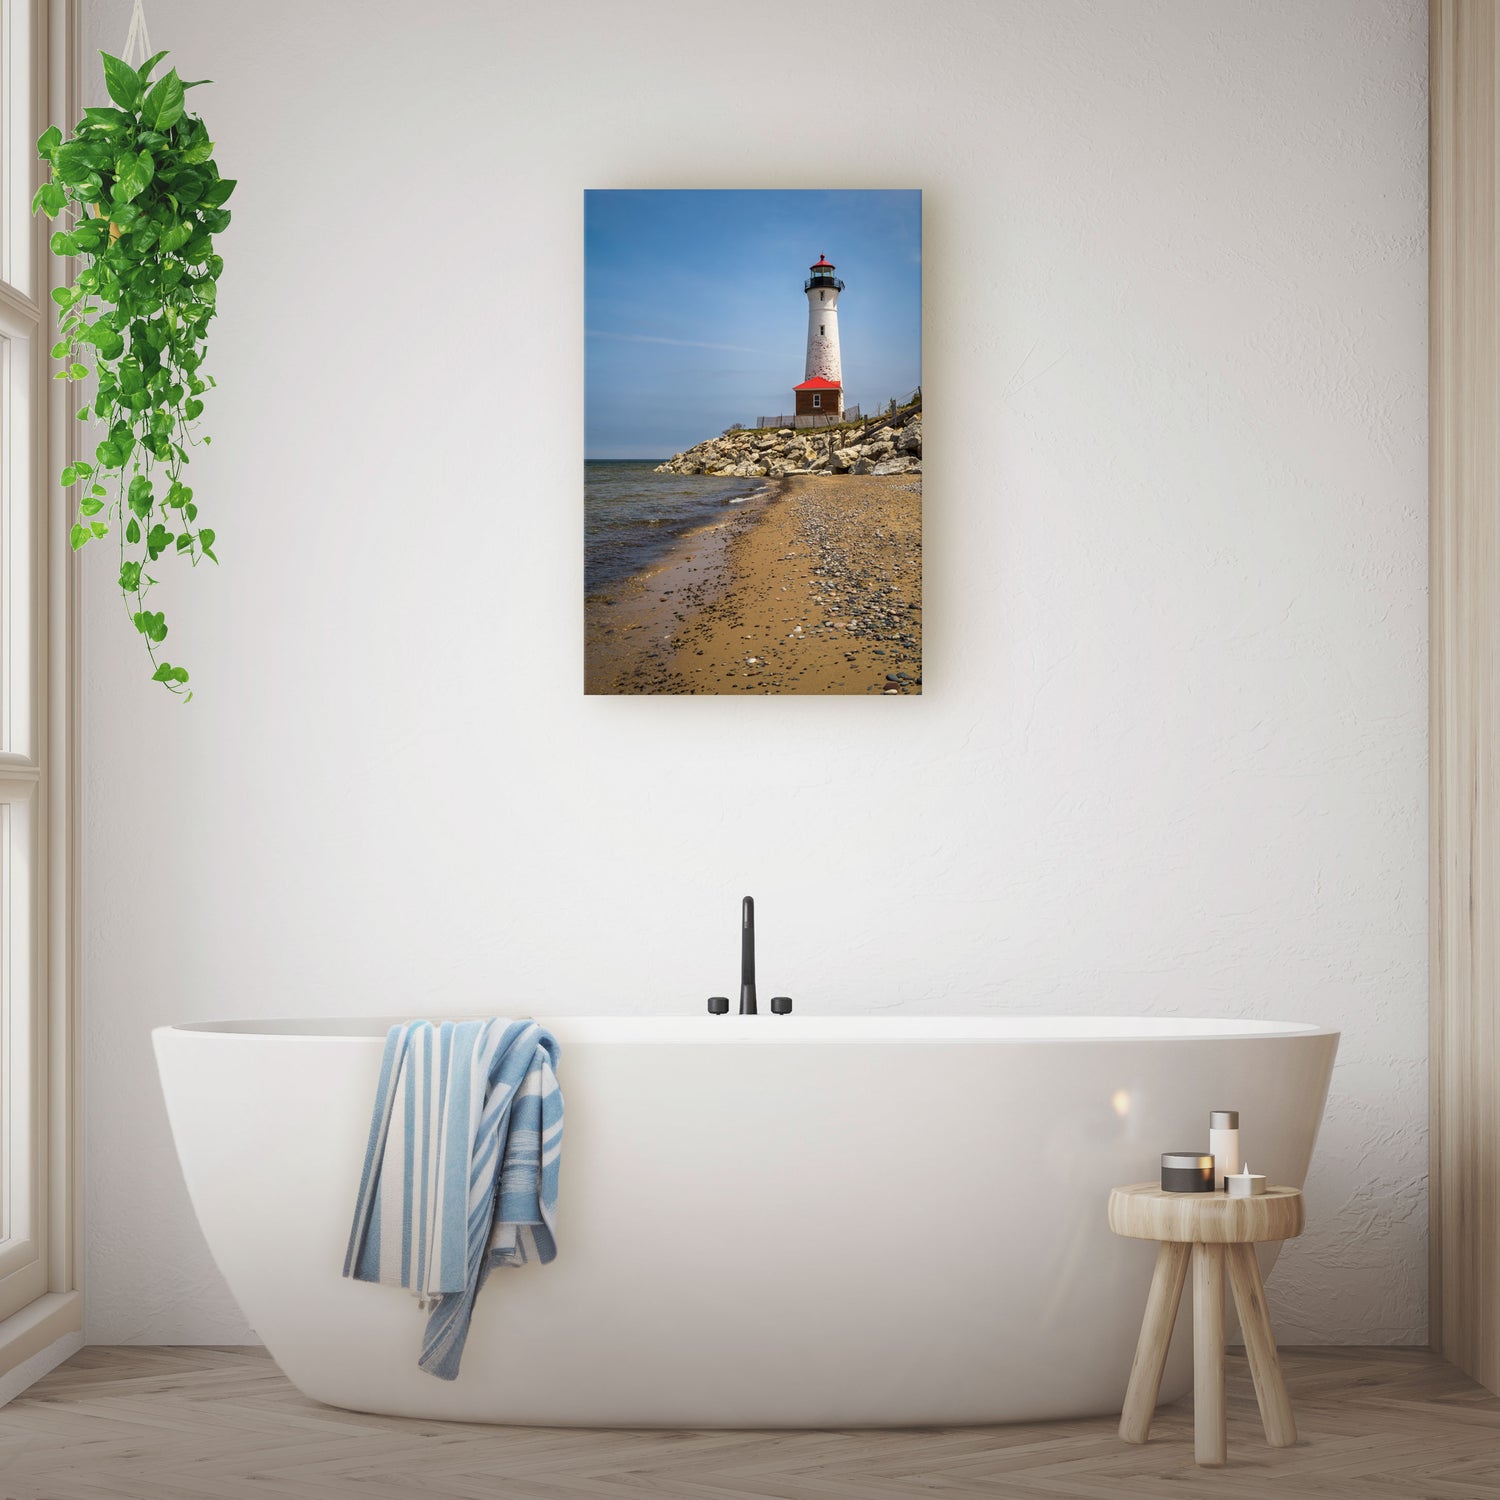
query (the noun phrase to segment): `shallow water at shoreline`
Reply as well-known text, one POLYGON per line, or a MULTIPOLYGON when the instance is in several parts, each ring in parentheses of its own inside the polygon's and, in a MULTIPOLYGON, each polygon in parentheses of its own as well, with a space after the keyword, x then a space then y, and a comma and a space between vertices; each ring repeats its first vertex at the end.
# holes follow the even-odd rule
POLYGON ((656 474, 654 461, 597 460, 585 462, 585 594, 590 596, 619 585, 658 566, 685 536, 725 517, 726 509, 768 492, 765 479, 656 474))

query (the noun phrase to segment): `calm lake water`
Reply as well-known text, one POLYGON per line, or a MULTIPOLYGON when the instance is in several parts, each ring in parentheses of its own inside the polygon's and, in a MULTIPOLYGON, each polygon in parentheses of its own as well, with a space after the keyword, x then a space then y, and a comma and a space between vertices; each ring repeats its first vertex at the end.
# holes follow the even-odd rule
POLYGON ((592 594, 616 584, 660 560, 681 536, 712 521, 723 509, 767 489, 765 480, 653 473, 656 461, 599 460, 585 462, 585 594, 592 594))

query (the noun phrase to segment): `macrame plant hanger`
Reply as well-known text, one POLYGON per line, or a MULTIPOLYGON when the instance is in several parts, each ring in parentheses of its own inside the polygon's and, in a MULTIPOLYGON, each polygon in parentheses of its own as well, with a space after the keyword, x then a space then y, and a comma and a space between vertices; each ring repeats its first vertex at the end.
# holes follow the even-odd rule
MULTIPOLYGON (((146 20, 142 0, 134 0, 129 26, 120 58, 129 65, 139 68, 151 54, 146 20)), ((94 214, 101 219, 107 217, 104 203, 95 203, 94 214)), ((111 222, 110 229, 110 238, 112 242, 120 237, 120 229, 111 222)))
POLYGON ((149 39, 142 0, 134 0, 127 36, 121 54, 122 60, 135 67, 141 66, 151 54, 149 39))

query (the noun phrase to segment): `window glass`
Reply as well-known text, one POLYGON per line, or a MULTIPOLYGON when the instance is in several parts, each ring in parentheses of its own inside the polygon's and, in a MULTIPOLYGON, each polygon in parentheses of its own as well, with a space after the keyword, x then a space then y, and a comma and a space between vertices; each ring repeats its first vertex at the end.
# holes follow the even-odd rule
POLYGON ((28 0, 0 0, 0 280, 34 298, 32 253, 33 241, 30 207, 34 151, 30 128, 32 35, 32 6, 28 0))

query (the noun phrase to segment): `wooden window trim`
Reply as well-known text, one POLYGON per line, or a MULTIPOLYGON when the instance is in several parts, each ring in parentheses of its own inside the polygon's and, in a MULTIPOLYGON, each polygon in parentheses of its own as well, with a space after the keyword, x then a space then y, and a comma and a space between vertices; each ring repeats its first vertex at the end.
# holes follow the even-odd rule
MULTIPOLYGON (((8 780, 37 782, 38 849, 42 883, 35 957, 43 976, 31 1077, 36 1129, 40 1132, 40 1214, 45 1241, 39 1261, 39 1294, 0 1322, 0 1402, 8 1399, 82 1344, 82 1304, 77 1233, 79 1219, 77 1040, 77 892, 78 600, 65 497, 54 483, 57 471, 81 452, 81 425, 71 421, 64 387, 48 378, 41 383, 48 398, 37 416, 35 482, 38 693, 33 718, 34 759, 6 756, 0 772, 8 780)), ((52 120, 74 120, 81 100, 78 0, 10 0, 33 6, 32 139, 52 120)), ((33 224, 33 287, 61 285, 71 270, 49 254, 50 225, 40 217, 33 224)), ((37 357, 44 369, 51 340, 51 302, 37 299, 41 313, 37 357)), ((37 319, 37 307, 11 296, 12 311, 37 319)))

